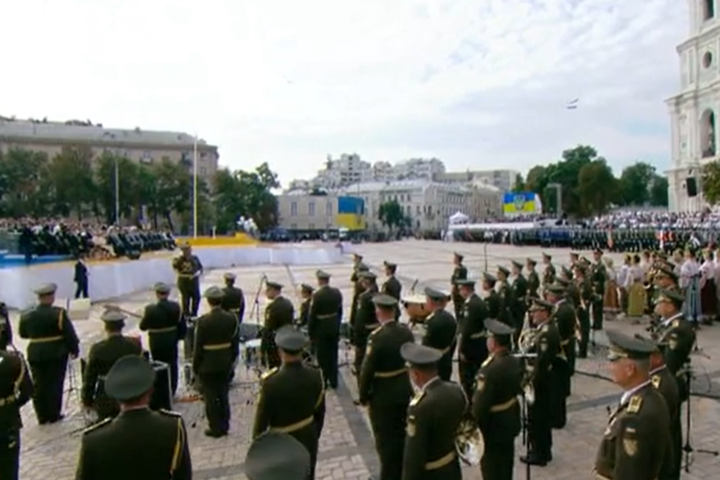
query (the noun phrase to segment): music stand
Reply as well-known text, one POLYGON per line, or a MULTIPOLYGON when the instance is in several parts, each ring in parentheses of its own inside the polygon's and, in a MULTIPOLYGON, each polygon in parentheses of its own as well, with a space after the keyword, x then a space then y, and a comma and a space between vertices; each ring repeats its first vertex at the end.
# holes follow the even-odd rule
POLYGON ((682 448, 684 459, 684 469, 685 473, 690 473, 690 458, 693 453, 700 453, 716 457, 720 455, 720 451, 704 449, 694 449, 691 443, 692 414, 691 401, 691 383, 694 376, 690 362, 689 360, 683 373, 685 383, 687 390, 687 395, 685 415, 685 442, 682 448))

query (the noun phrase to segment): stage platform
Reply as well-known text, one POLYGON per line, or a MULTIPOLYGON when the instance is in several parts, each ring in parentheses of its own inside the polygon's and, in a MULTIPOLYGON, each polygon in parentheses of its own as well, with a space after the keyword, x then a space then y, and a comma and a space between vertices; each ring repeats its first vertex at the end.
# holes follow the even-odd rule
MULTIPOLYGON (((195 247, 192 252, 199 257, 206 270, 247 266, 276 265, 302 266, 307 265, 327 265, 345 262, 344 254, 349 253, 351 245, 312 243, 299 244, 265 245, 238 247, 195 247)), ((173 254, 166 252, 146 255, 138 260, 123 259, 114 261, 94 262, 89 263, 89 294, 93 302, 108 300, 151 288, 157 281, 175 285, 175 275, 171 266, 173 254)), ((73 261, 49 264, 12 268, 0 270, 0 300, 5 302, 10 308, 19 309, 29 308, 37 302, 33 290, 40 284, 52 282, 58 285, 57 298, 73 298, 75 289, 73 261)))

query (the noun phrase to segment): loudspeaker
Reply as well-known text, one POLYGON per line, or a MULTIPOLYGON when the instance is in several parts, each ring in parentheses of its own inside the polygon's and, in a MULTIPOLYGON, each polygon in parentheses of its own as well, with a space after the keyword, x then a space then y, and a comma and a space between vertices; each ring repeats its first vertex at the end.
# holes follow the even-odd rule
POLYGON ((696 177, 688 177, 686 180, 686 190, 689 197, 696 197, 698 193, 696 177))

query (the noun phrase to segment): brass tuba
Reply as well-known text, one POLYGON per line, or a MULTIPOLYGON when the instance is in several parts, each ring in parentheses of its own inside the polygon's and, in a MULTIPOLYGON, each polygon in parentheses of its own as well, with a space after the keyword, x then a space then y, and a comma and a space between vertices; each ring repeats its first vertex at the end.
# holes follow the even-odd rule
POLYGON ((456 451, 461 461, 467 465, 471 466, 475 466, 479 465, 484 452, 484 441, 481 433, 474 420, 470 414, 466 414, 458 429, 455 440, 456 451))

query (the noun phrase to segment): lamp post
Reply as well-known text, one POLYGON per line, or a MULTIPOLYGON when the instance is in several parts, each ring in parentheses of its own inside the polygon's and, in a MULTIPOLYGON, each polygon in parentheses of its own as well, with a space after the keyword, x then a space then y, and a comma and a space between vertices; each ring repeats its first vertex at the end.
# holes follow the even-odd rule
POLYGON ((556 192, 556 212, 559 216, 561 215, 562 205, 562 185, 558 183, 549 183, 547 188, 554 188, 556 192))
POLYGON ((116 226, 119 226, 120 218, 120 197, 119 174, 119 161, 118 156, 116 153, 114 156, 114 178, 115 200, 115 222, 116 226))
POLYGON ((197 238, 198 226, 198 180, 198 142, 197 135, 195 135, 193 145, 193 238, 197 238))

